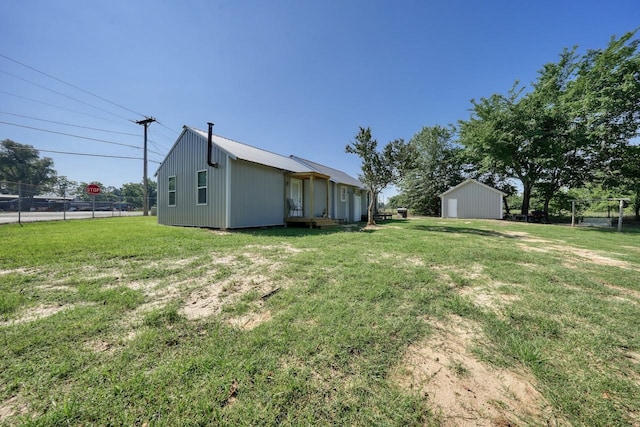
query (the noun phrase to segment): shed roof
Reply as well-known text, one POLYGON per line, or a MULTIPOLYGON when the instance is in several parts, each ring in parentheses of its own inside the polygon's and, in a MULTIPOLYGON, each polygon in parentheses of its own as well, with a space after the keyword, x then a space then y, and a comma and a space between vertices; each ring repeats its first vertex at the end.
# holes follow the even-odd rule
POLYGON ((459 189, 467 185, 471 184, 475 184, 492 191, 497 193, 504 197, 507 195, 503 192, 487 185, 477 181, 473 179, 468 179, 463 182, 455 186, 444 192, 439 196, 442 197, 459 189))
POLYGON ((292 155, 289 157, 306 165, 316 171, 329 176, 331 181, 342 184, 351 185, 360 188, 364 188, 364 185, 358 180, 352 177, 346 173, 342 171, 308 160, 292 155))

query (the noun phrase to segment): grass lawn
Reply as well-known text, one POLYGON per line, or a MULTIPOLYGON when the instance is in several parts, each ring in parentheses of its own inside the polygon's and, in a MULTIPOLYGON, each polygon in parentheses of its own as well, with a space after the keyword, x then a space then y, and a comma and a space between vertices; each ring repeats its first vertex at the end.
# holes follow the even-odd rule
POLYGON ((640 426, 640 233, 490 221, 425 219, 391 220, 374 229, 340 227, 332 230, 280 228, 228 232, 160 226, 152 216, 0 226, 0 424, 45 426, 76 425, 509 425, 640 426))

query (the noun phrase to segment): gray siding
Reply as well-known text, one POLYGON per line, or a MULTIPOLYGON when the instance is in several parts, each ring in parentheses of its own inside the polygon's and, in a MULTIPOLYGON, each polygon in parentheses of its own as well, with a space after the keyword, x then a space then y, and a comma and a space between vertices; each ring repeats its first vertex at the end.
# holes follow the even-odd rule
POLYGON ((457 218, 496 219, 502 219, 502 198, 501 194, 474 182, 470 183, 460 187, 449 193, 442 196, 442 218, 452 217, 449 211, 449 199, 457 199, 457 218))
POLYGON ((359 194, 360 198, 360 209, 361 215, 366 214, 368 206, 367 203, 367 192, 356 187, 348 185, 335 183, 331 183, 330 203, 332 204, 332 218, 345 220, 349 222, 356 221, 361 221, 360 217, 356 218, 356 210, 354 204, 356 200, 354 196, 359 194), (347 191, 346 200, 344 201, 341 200, 341 187, 346 187, 347 191))
POLYGON ((232 161, 231 171, 230 216, 229 228, 238 228, 277 225, 283 225, 285 213, 285 178, 283 172, 273 168, 240 160, 232 161))
POLYGON ((323 213, 325 212, 325 208, 327 208, 327 217, 329 214, 331 201, 329 199, 329 206, 327 206, 327 181, 323 179, 314 179, 314 208, 313 217, 322 217, 323 213))
POLYGON ((227 160, 226 155, 214 146, 213 157, 219 164, 218 169, 207 166, 207 142, 190 131, 185 131, 182 135, 158 171, 158 223, 166 225, 179 225, 218 228, 225 228, 225 220, 226 174, 227 160), (197 205, 197 170, 207 170, 207 205, 197 205), (175 207, 168 206, 168 179, 171 175, 176 177, 176 203, 175 207))

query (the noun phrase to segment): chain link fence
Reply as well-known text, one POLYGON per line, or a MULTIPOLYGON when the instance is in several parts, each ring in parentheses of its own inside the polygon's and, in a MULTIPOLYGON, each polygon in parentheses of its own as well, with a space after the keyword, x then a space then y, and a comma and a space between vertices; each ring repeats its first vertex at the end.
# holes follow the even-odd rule
MULTIPOLYGON (((125 197, 117 188, 97 195, 89 195, 85 193, 78 194, 79 190, 75 188, 53 193, 51 189, 29 184, 0 181, 0 223, 17 223, 39 221, 62 220, 141 215, 143 214, 143 197, 125 197)), ((149 213, 155 215, 155 197, 149 197, 149 213)))

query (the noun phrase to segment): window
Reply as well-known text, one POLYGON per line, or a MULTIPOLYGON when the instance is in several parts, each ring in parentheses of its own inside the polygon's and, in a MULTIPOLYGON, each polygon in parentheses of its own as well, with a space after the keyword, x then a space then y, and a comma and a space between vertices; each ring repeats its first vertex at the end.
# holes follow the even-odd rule
POLYGON ((168 205, 171 206, 175 206, 176 204, 176 177, 171 175, 168 179, 168 205))
POLYGON ((347 187, 343 186, 341 186, 340 189, 340 198, 342 202, 346 202, 347 198, 347 187))
POLYGON ((203 205, 207 204, 207 170, 197 171, 197 205, 203 205))

